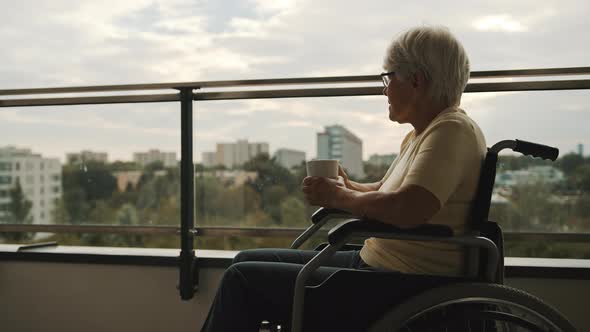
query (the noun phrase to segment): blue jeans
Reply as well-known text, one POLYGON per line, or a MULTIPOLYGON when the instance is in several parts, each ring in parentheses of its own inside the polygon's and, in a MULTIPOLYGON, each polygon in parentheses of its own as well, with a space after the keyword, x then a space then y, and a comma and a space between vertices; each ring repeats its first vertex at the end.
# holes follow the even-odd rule
MULTIPOLYGON (((290 320, 295 281, 297 276, 303 265, 310 261, 318 252, 310 250, 278 249, 255 249, 240 252, 234 259, 232 264, 225 272, 210 310, 201 332, 248 331, 258 332, 261 323, 264 319, 274 323, 290 324, 290 320)), ((313 273, 307 285, 318 284, 335 272, 343 268, 358 269, 373 269, 360 259, 359 251, 341 251, 332 256, 328 262, 313 273)))

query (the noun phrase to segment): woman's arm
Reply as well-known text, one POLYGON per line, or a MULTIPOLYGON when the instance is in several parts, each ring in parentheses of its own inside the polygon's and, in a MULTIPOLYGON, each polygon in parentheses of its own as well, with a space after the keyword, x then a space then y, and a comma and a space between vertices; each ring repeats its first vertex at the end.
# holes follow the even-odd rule
POLYGON ((441 204, 437 197, 426 189, 420 186, 414 185, 404 186, 395 192, 373 192, 361 193, 349 191, 345 192, 341 191, 338 199, 333 200, 333 207, 339 209, 348 211, 356 215, 394 225, 401 228, 410 228, 415 227, 426 222, 434 216, 441 208, 441 204))
POLYGON ((441 209, 441 203, 435 195, 423 187, 416 185, 403 186, 394 192, 381 192, 377 191, 365 192, 356 191, 345 187, 342 182, 333 179, 314 177, 306 177, 303 182, 302 190, 308 202, 313 205, 344 210, 361 217, 377 220, 403 228, 412 228, 424 223, 433 217, 441 209))
POLYGON ((372 183, 361 183, 350 180, 341 165, 339 163, 338 175, 342 177, 344 181, 346 188, 356 191, 362 192, 366 192, 377 191, 381 187, 382 183, 381 181, 376 182, 372 183))

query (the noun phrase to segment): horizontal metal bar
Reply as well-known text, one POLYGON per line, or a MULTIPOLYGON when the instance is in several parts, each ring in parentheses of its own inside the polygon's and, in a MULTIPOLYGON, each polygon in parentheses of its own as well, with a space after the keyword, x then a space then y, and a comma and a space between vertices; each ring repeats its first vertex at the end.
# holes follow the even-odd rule
POLYGON ((176 235, 179 231, 179 227, 167 226, 130 226, 108 225, 94 225, 90 224, 86 225, 47 224, 46 224, 0 224, 0 232, 33 232, 56 233, 99 233, 122 234, 167 234, 176 235))
POLYGON ((214 81, 178 82, 174 83, 153 83, 141 84, 119 85, 112 85, 77 87, 38 88, 26 89, 20 89, 0 90, 0 95, 19 95, 69 93, 95 92, 130 91, 159 90, 189 88, 199 89, 202 88, 217 88, 241 86, 282 85, 315 84, 334 84, 349 83, 372 82, 381 82, 380 75, 366 75, 364 76, 348 76, 326 77, 292 78, 266 79, 242 80, 214 81))
POLYGON ((464 92, 497 92, 520 91, 540 91, 563 90, 571 90, 590 89, 590 79, 585 79, 583 80, 565 80, 543 81, 530 81, 508 82, 486 83, 478 83, 468 84, 464 92))
MULTIPOLYGON (((0 232, 34 232, 57 233, 99 233, 122 234, 148 234, 175 235, 179 234, 180 228, 173 226, 130 226, 108 225, 75 225, 53 224, 0 224, 0 232)), ((306 229, 302 228, 266 228, 256 227, 208 226, 194 228, 194 232, 199 236, 216 237, 231 236, 248 237, 296 237, 306 229)), ((590 233, 567 233, 535 232, 504 232, 504 237, 506 241, 518 241, 525 242, 550 240, 557 242, 564 242, 581 243, 590 242, 590 233)), ((318 234, 323 235, 328 233, 324 230, 320 230, 318 234)))
POLYGON ((14 99, 0 100, 0 107, 13 107, 36 106, 52 106, 75 105, 102 104, 129 103, 140 103, 163 102, 171 102, 180 100, 179 93, 175 94, 164 94, 142 95, 103 96, 77 97, 49 98, 19 99, 14 99))
MULTIPOLYGON (((25 89, 6 89, 0 90, 0 96, 43 94, 76 93, 91 92, 135 91, 176 89, 183 88, 210 88, 273 85, 324 84, 358 83, 363 82, 380 82, 380 75, 365 75, 363 76, 308 77, 306 78, 289 78, 267 79, 241 80, 211 81, 178 82, 117 85, 88 86, 74 87, 37 88, 25 89)), ((583 75, 590 74, 590 67, 567 67, 565 68, 529 69, 509 70, 481 71, 471 72, 471 78, 499 78, 523 76, 543 76, 566 75, 583 75)))
POLYGON ((505 232, 503 233, 505 241, 518 242, 536 243, 537 242, 550 240, 554 242, 589 243, 590 243, 590 233, 562 233, 554 232, 556 233, 548 232, 505 232))
POLYGON ((268 90, 233 91, 219 92, 206 92, 194 94, 194 100, 226 100, 249 99, 276 98, 320 97, 353 96, 376 95, 382 95, 383 91, 383 87, 349 87, 345 88, 329 88, 307 89, 268 90))
MULTIPOLYGON (((247 228, 225 227, 197 227, 195 229, 197 233, 197 237, 201 236, 214 237, 234 236, 239 237, 296 237, 306 229, 300 228, 247 228)), ((326 235, 327 231, 319 232, 319 234, 326 235)))
POLYGON ((556 68, 534 69, 506 70, 484 71, 475 71, 470 73, 470 78, 499 78, 514 77, 547 76, 554 76, 577 75, 585 75, 590 74, 590 67, 571 67, 567 68, 556 68))
MULTIPOLYGON (((229 100, 275 98, 325 97, 382 95, 383 87, 346 87, 344 88, 287 89, 275 90, 255 90, 212 92, 194 93, 194 100, 229 100)), ((46 106, 127 103, 170 102, 180 100, 179 94, 158 94, 156 95, 137 95, 82 97, 46 98, 0 100, 0 107, 46 106)), ((472 83, 467 85, 465 92, 496 92, 519 91, 540 91, 590 89, 590 79, 585 80, 571 80, 512 82, 484 83, 472 83)))
MULTIPOLYGON (((175 226, 134 226, 100 225, 91 224, 81 225, 49 224, 0 224, 0 232, 35 232, 58 233, 97 233, 120 234, 161 234, 178 235, 180 232, 180 228, 175 226)), ((194 228, 193 231, 200 236, 220 237, 225 236, 264 237, 283 236, 288 237, 297 235, 305 230, 302 228, 242 228, 218 226, 219 227, 202 227, 194 228)))
MULTIPOLYGON (((383 87, 348 87, 345 88, 294 89, 282 90, 257 90, 214 92, 208 92, 196 93, 194 99, 197 100, 226 100, 249 99, 276 98, 319 97, 354 96, 383 95, 383 87)), ((486 83, 473 83, 467 85, 465 92, 496 92, 519 91, 537 91, 590 89, 590 80, 561 80, 559 81, 516 82, 486 83)))

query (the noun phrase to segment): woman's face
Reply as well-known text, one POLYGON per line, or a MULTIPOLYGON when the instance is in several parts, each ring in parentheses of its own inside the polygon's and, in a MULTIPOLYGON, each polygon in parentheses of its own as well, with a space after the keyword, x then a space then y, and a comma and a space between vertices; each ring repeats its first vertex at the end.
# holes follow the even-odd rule
POLYGON ((412 117, 414 108, 414 103, 416 92, 412 84, 412 79, 410 78, 404 81, 399 80, 396 74, 394 73, 389 75, 390 81, 387 87, 384 88, 383 93, 387 97, 389 106, 389 120, 400 123, 409 123, 412 117))

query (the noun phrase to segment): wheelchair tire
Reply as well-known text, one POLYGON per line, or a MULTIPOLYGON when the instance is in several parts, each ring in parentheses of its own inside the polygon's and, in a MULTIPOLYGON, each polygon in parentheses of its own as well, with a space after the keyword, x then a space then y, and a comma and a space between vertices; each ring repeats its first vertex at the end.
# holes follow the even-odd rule
MULTIPOLYGON (((552 331, 573 332, 577 331, 570 322, 555 309, 529 293, 503 285, 482 283, 456 283, 428 290, 411 298, 407 301, 391 309, 368 330, 372 332, 399 331, 416 331, 409 326, 438 310, 444 310, 454 305, 473 308, 481 308, 482 305, 502 310, 491 312, 481 310, 477 312, 465 313, 453 317, 467 322, 473 313, 480 314, 475 316, 486 316, 495 322, 493 328, 489 329, 484 328, 485 331, 552 331), (497 329, 498 322, 512 326, 516 324, 517 328, 497 329), (492 317, 500 317, 499 321, 492 317), (515 313, 521 313, 520 317, 515 313)), ((434 331, 446 330, 439 327, 447 324, 448 316, 434 321, 430 320, 428 324, 439 328, 434 331)), ((450 331, 457 331, 457 328, 445 328, 450 331)))

